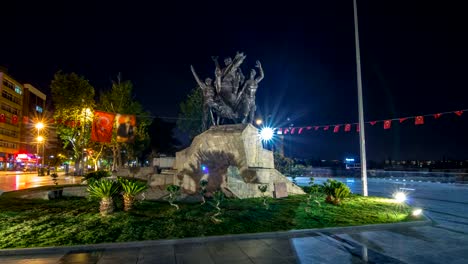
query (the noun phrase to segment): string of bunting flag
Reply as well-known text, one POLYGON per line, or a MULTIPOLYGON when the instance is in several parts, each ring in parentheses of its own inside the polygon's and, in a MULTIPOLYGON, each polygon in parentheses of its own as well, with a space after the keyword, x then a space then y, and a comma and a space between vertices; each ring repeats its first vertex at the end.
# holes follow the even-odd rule
MULTIPOLYGON (((356 132, 359 132, 359 123, 341 123, 343 124, 321 125, 313 125, 297 127, 282 127, 276 128, 277 134, 301 134, 305 131, 310 130, 317 131, 322 130, 324 131, 333 130, 333 133, 339 133, 342 127, 343 127, 344 132, 350 132, 355 125, 356 132)), ((393 121, 397 121, 400 123, 408 122, 410 120, 414 119, 414 125, 423 125, 426 117, 431 117, 435 119, 439 119, 442 115, 453 114, 457 116, 462 116, 463 113, 468 111, 468 109, 463 109, 461 110, 444 112, 414 116, 401 117, 397 118, 384 119, 365 122, 365 124, 370 124, 372 127, 379 123, 383 123, 383 129, 390 129, 393 121)))

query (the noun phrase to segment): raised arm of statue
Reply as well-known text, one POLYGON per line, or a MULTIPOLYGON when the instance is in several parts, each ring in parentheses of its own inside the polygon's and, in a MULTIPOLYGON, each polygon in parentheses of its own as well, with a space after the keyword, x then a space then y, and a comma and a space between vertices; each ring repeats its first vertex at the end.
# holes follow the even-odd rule
POLYGON ((191 64, 190 68, 191 66, 191 70, 194 77, 197 83, 201 89, 204 89, 205 88, 205 84, 201 81, 195 71, 193 66, 191 64))
POLYGON ((218 60, 218 56, 212 56, 212 60, 214 61, 216 69, 220 69, 220 66, 218 60))
POLYGON ((259 70, 259 74, 257 78, 255 80, 258 84, 264 77, 264 72, 261 64, 260 61, 256 61, 256 66, 259 70))
POLYGON ((215 73, 215 86, 217 94, 219 94, 221 90, 221 86, 222 70, 220 68, 216 68, 215 73))

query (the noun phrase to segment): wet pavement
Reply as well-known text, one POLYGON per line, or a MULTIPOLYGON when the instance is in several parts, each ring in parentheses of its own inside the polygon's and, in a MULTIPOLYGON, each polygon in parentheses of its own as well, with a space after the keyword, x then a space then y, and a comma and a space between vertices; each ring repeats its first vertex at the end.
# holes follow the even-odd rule
MULTIPOLYGON (((262 238, 262 234, 256 239, 235 238, 221 238, 217 241, 200 239, 190 242, 173 240, 156 242, 152 245, 133 243, 115 244, 116 248, 109 244, 106 248, 86 249, 71 249, 67 252, 62 253, 32 254, 34 255, 22 254, 14 256, 0 256, 0 263, 4 264, 15 263, 77 263, 215 263, 221 263, 225 264, 234 263, 465 263, 468 256, 468 235, 444 230, 431 226, 420 226, 405 228, 390 228, 386 230, 382 230, 336 233, 318 231, 307 234, 292 236, 288 233, 280 234, 273 238, 262 238)), ((62 251, 67 249, 61 248, 56 251, 62 251)))
MULTIPOLYGON (((51 176, 38 176, 36 172, 20 172, 0 171, 0 194, 3 192, 18 190, 43 186, 51 185, 55 185, 55 184, 51 176)), ((65 176, 63 172, 58 172, 59 177, 57 179, 58 184, 77 184, 81 182, 81 177, 71 176, 65 176)))
MULTIPOLYGON (((370 194, 389 197, 395 190, 405 190, 409 196, 408 203, 423 208, 427 216, 434 221, 431 225, 406 227, 391 225, 377 229, 370 227, 351 229, 315 230, 299 233, 288 232, 269 234, 259 234, 248 236, 234 236, 128 243, 121 243, 75 247, 65 247, 51 248, 40 251, 21 250, 17 251, 0 251, 0 263, 144 263, 318 263, 468 263, 468 186, 461 186, 446 184, 410 182, 406 183, 384 180, 370 180, 369 185, 370 194)), ((354 192, 360 192, 360 181, 348 182, 354 192)))

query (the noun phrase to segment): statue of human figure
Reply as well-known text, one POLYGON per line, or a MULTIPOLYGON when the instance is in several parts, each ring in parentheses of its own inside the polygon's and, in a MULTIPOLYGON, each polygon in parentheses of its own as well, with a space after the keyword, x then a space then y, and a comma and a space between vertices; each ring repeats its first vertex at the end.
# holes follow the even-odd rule
POLYGON ((239 111, 243 118, 242 123, 249 123, 253 122, 256 109, 255 98, 258 87, 259 82, 264 78, 264 72, 260 61, 256 61, 256 67, 259 71, 259 75, 257 77, 255 69, 251 69, 250 78, 245 82, 243 87, 236 100, 236 105, 240 103, 240 107, 239 111))
POLYGON ((232 108, 234 107, 236 100, 239 86, 243 81, 244 77, 242 73, 239 68, 243 61, 247 57, 242 53, 237 53, 233 61, 230 57, 224 59, 225 68, 220 71, 216 69, 215 73, 218 72, 217 74, 221 73, 219 77, 217 76, 217 80, 219 78, 220 82, 220 90, 219 94, 226 104, 232 108))
POLYGON ((213 115, 213 110, 215 110, 219 107, 215 101, 215 89, 212 84, 212 80, 211 78, 207 78, 206 77, 205 82, 202 82, 196 73, 193 66, 191 66, 191 70, 194 77, 198 85, 201 89, 203 94, 203 130, 207 129, 208 127, 208 115, 210 115, 212 121, 212 125, 215 125, 215 123, 213 115))

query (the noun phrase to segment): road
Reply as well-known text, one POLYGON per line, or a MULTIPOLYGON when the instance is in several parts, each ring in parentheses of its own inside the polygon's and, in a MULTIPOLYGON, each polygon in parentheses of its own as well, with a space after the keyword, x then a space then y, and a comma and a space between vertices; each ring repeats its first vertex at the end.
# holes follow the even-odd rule
MULTIPOLYGON (((3 192, 18 190, 37 187, 49 185, 55 185, 51 177, 49 176, 37 176, 37 173, 1 171, 0 174, 0 194, 3 192)), ((82 177, 66 176, 65 177, 64 173, 58 172, 59 177, 57 178, 58 184, 71 184, 80 183, 82 177)))

